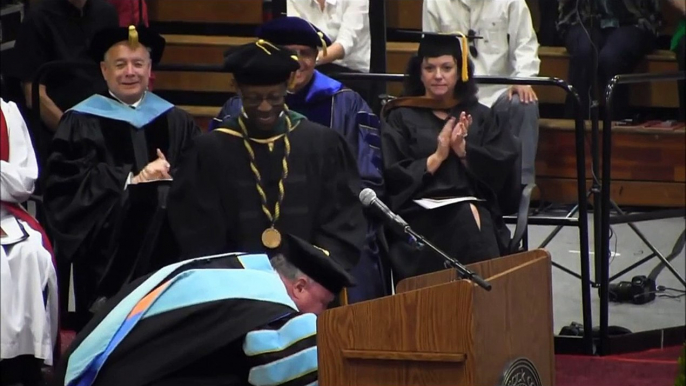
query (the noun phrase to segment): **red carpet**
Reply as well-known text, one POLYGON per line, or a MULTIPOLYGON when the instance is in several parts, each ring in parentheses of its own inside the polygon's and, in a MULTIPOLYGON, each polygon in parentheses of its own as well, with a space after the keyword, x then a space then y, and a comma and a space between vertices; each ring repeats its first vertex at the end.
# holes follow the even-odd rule
POLYGON ((634 353, 602 357, 597 357, 566 355, 556 355, 556 386, 583 386, 587 385, 600 386, 673 386, 676 378, 678 369, 677 361, 683 346, 676 346, 663 349, 657 349, 634 353))
MULTIPOLYGON (((572 355, 556 355, 556 386, 673 386, 678 372, 677 361, 683 346, 663 348, 634 353, 620 355, 601 357, 578 356, 572 355)), ((74 333, 70 331, 62 331, 62 349, 65 350, 74 338, 74 333)))

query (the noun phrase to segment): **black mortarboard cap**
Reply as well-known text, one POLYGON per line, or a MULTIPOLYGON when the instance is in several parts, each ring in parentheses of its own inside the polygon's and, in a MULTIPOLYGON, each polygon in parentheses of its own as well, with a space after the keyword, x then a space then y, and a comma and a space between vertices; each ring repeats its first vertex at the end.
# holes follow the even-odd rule
POLYGON ((338 294, 346 287, 355 286, 354 280, 350 274, 330 256, 328 251, 315 246, 291 234, 287 234, 281 247, 278 251, 284 255, 288 261, 305 274, 333 293, 338 294))
POLYGON ((332 44, 331 40, 319 29, 311 23, 299 17, 287 17, 276 18, 261 25, 257 30, 257 37, 278 45, 299 45, 311 47, 322 47, 325 56, 327 48, 332 44))
POLYGON ((461 80, 465 83, 468 79, 468 68, 469 50, 468 41, 481 38, 472 34, 467 35, 460 32, 450 33, 436 33, 416 31, 401 31, 410 34, 419 34, 421 37, 417 54, 420 58, 433 57, 437 57, 445 55, 451 55, 461 61, 461 80))
POLYGON ((89 48, 89 53, 92 58, 98 62, 102 61, 107 51, 114 45, 123 41, 128 41, 130 46, 134 47, 140 44, 149 49, 151 54, 151 59, 153 63, 158 63, 162 57, 166 43, 166 40, 160 35, 149 28, 144 26, 131 26, 127 27, 116 27, 104 29, 97 32, 94 37, 89 48))
POLYGON ((256 42, 230 48, 225 54, 224 67, 226 71, 232 73, 237 83, 248 85, 274 85, 288 81, 294 72, 300 68, 297 56, 291 51, 281 46, 277 46, 270 42, 260 38, 256 42))

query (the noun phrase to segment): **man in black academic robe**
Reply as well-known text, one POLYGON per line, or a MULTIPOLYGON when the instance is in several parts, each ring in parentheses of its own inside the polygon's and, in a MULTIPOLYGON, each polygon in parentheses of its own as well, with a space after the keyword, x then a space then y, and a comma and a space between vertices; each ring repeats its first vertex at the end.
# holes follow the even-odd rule
POLYGON ((271 250, 279 246, 282 233, 292 233, 331 252, 347 270, 357 265, 365 240, 366 224, 358 197, 361 185, 355 158, 343 137, 335 131, 310 121, 303 116, 284 107, 288 79, 299 67, 299 63, 290 51, 261 40, 257 42, 238 47, 225 58, 227 71, 232 72, 243 102, 243 113, 227 119, 214 130, 195 139, 192 147, 184 155, 169 196, 169 220, 183 256, 187 258, 236 250, 255 253, 271 250))
POLYGON ((158 239, 162 247, 172 247, 163 208, 171 179, 179 165, 178 159, 182 150, 199 131, 191 116, 150 92, 146 91, 152 62, 160 61, 165 42, 161 36, 143 27, 106 29, 95 36, 90 52, 101 64, 102 73, 108 85, 109 93, 94 95, 75 106, 64 115, 54 138, 47 168, 45 202, 56 245, 58 263, 62 268, 63 295, 68 292, 69 265, 73 264, 78 327, 90 317, 90 310, 118 291, 125 282, 164 264, 153 258, 158 239))
POLYGON ((249 255, 233 253, 199 258, 170 265, 129 285, 107 303, 103 309, 76 338, 56 368, 54 385, 105 386, 174 386, 289 385, 300 386, 316 384, 318 377, 316 326, 317 316, 343 287, 355 285, 350 275, 322 250, 292 235, 286 235, 283 245, 269 257, 264 254, 249 255))

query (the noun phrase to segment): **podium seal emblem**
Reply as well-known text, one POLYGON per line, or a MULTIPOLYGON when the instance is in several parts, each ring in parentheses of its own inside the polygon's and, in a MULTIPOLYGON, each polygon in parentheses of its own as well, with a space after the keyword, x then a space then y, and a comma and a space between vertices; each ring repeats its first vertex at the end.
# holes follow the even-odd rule
POLYGON ((502 381, 498 384, 501 386, 543 386, 540 379, 540 376, 534 364, 526 358, 518 358, 510 363, 506 368, 502 377, 502 381))

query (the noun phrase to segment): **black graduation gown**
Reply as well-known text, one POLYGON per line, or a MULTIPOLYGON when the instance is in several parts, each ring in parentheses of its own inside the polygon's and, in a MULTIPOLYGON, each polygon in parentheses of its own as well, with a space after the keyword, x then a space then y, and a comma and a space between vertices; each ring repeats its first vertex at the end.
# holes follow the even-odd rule
MULTIPOLYGON (((240 295, 252 291, 224 290, 225 295, 211 301, 198 301, 193 294, 179 297, 179 292, 194 292, 181 282, 174 296, 178 301, 167 311, 144 316, 120 341, 107 357, 94 380, 93 386, 223 386, 246 385, 251 370, 274 362, 297 361, 297 355, 303 352, 316 346, 316 326, 311 315, 305 315, 278 300, 288 295, 270 291, 262 292, 259 300, 254 297, 240 295), (301 328, 291 329, 279 339, 272 339, 271 345, 281 345, 285 339, 293 339, 294 344, 283 347, 274 346, 268 352, 246 355, 251 346, 245 338, 249 334, 279 331, 287 322, 297 318, 301 328)), ((99 336, 105 331, 125 329, 124 325, 112 324, 104 330, 96 332, 106 318, 122 305, 122 301, 154 278, 151 273, 130 283, 105 304, 77 336, 56 366, 53 386, 64 386, 69 362, 75 353, 94 332, 99 336)), ((181 263, 161 279, 160 283, 172 282, 191 270, 202 278, 205 270, 212 270, 213 276, 222 275, 222 270, 240 270, 244 267, 234 253, 221 256, 199 259, 181 263)), ((318 380, 315 367, 293 379, 287 384, 306 385, 318 380)), ((272 277, 268 283, 251 283, 265 288, 280 287, 280 291, 285 291, 278 277, 272 277)), ((200 292, 213 292, 211 280, 200 292)), ((267 341, 255 342, 263 346, 271 344, 267 341)), ((288 372, 281 371, 282 376, 288 376, 288 372)))
MULTIPOLYGON (((132 278, 164 265, 165 261, 154 258, 156 245, 149 241, 162 238, 161 247, 172 247, 167 240, 173 241, 164 214, 155 216, 158 211, 158 196, 168 194, 169 182, 155 182, 125 186, 129 173, 137 174, 150 162, 157 158, 156 149, 160 149, 172 166, 170 174, 174 175, 178 167, 181 151, 200 130, 191 116, 182 110, 173 107, 138 130, 128 122, 72 111, 64 114, 52 143, 52 150, 48 160, 44 198, 49 222, 56 245, 57 259, 63 273, 69 272, 69 263, 73 263, 77 314, 81 315, 79 324, 89 317, 88 310, 97 298, 113 296, 128 278, 132 278)), ((166 256, 165 248, 158 250, 160 256, 166 256)))
MULTIPOLYGON (((261 242, 262 232, 271 225, 263 210, 248 155, 235 118, 230 118, 218 127, 233 129, 235 135, 227 134, 219 129, 199 136, 183 158, 169 196, 168 217, 183 257, 193 257, 238 251, 252 253, 268 252, 261 242)), ((365 241, 366 223, 358 196, 361 184, 356 162, 344 138, 334 130, 307 120, 302 115, 289 111, 294 128, 289 135, 291 150, 288 160, 288 175, 284 184, 285 193, 280 216, 275 226, 282 234, 291 233, 329 251, 347 270, 356 265, 365 241)), ((268 209, 273 213, 278 194, 278 183, 282 175, 282 161, 285 149, 283 137, 274 142, 271 152, 267 144, 251 141, 268 202, 268 209)), ((271 138, 273 133, 261 136, 271 138)))
MULTIPOLYGON (((505 254, 510 237, 499 210, 496 192, 502 191, 517 155, 515 140, 509 131, 501 129, 490 109, 476 102, 460 104, 451 111, 451 115, 458 116, 463 110, 474 117, 467 138, 467 166, 452 152, 432 176, 426 169, 427 158, 436 151, 438 136, 445 122, 435 116, 431 110, 411 107, 400 107, 390 112, 382 131, 382 146, 385 168, 384 176, 391 208, 405 219, 412 228, 450 256, 465 264, 473 263, 505 254), (427 210, 412 201, 422 198, 473 196, 487 201, 475 203, 481 217, 481 230, 478 228, 468 203, 460 203, 427 210)), ((442 269, 444 264, 441 258, 426 247, 419 251, 410 247, 405 241, 390 234, 390 255, 396 280, 442 269)))

